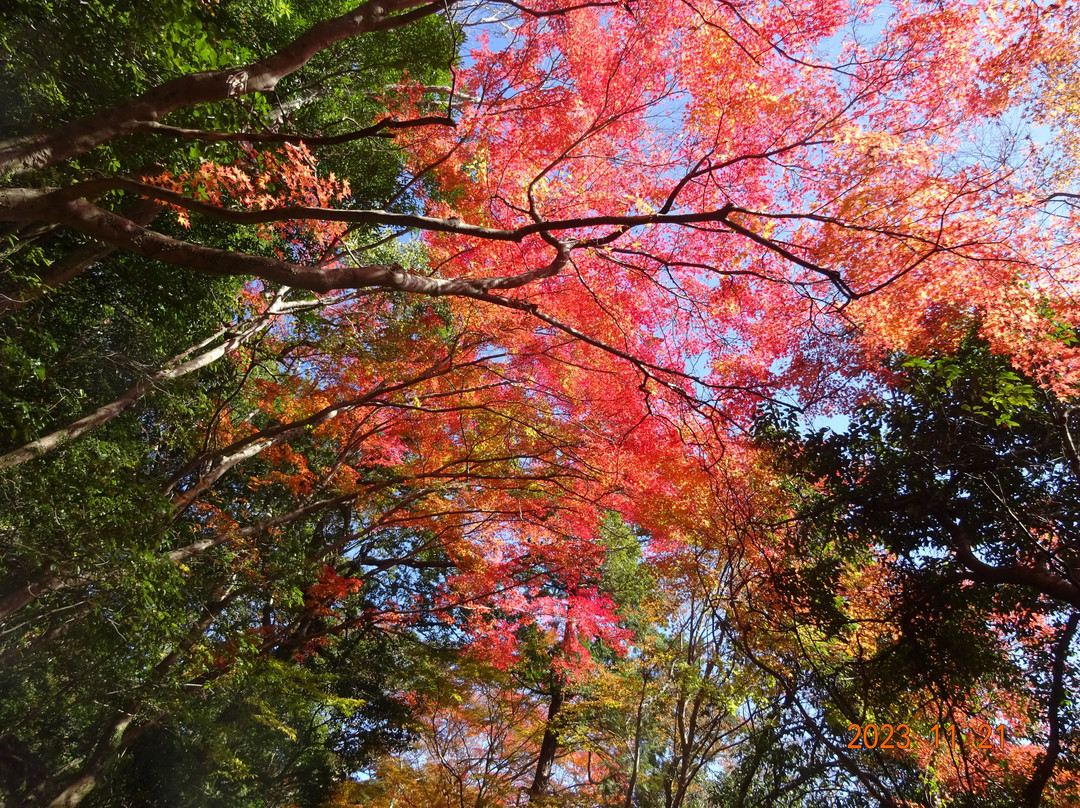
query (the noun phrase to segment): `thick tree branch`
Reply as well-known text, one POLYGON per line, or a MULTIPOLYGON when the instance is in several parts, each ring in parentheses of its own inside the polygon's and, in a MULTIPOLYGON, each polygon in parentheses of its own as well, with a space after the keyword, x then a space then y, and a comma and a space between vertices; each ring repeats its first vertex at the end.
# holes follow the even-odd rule
MULTIPOLYGON (((301 289, 322 293, 343 289, 373 287, 432 296, 460 295, 473 296, 489 290, 514 289, 559 273, 569 260, 569 246, 561 243, 551 264, 513 276, 467 279, 444 279, 420 275, 405 270, 398 264, 345 267, 309 267, 281 260, 196 245, 156 233, 82 199, 59 202, 26 189, 18 189, 7 196, 34 199, 23 211, 31 218, 38 216, 53 219, 99 240, 166 263, 217 276, 251 276, 301 289)), ((369 219, 383 217, 396 223, 404 219, 419 220, 426 229, 459 232, 510 241, 519 241, 519 231, 502 231, 468 226, 456 221, 368 211, 337 211, 337 220, 362 219, 348 214, 372 214, 369 219)), ((280 212, 293 213, 296 209, 280 209, 279 214, 268 217, 267 222, 281 218, 280 212)), ((0 217, 4 216, 5 193, 0 191, 0 217)), ((255 211, 237 216, 248 217, 269 212, 255 211)))
POLYGON ((965 527, 946 515, 935 510, 933 515, 952 537, 956 557, 972 574, 977 580, 987 583, 1016 585, 1032 589, 1057 601, 1080 608, 1080 587, 1044 569, 1034 567, 1017 565, 997 566, 986 563, 977 557, 972 548, 972 537, 965 527))
MULTIPOLYGON (((836 270, 827 268, 801 258, 774 241, 762 236, 735 222, 731 221, 730 216, 725 215, 722 220, 723 224, 735 232, 741 235, 779 255, 788 261, 827 278, 840 293, 849 300, 859 297, 836 270)), ((749 212, 736 208, 731 212, 749 212)))
MULTIPOLYGON (((595 215, 553 220, 540 220, 514 228, 495 228, 469 224, 456 217, 444 218, 371 209, 346 209, 300 206, 284 206, 258 210, 237 210, 198 200, 170 190, 129 178, 116 177, 85 182, 63 189, 40 189, 18 188, 0 192, 0 221, 45 221, 76 226, 61 218, 71 215, 63 210, 69 202, 92 199, 111 191, 124 190, 218 220, 240 225, 255 225, 297 220, 326 221, 417 229, 435 232, 444 232, 490 240, 520 243, 533 234, 548 237, 557 232, 615 226, 615 232, 603 236, 572 240, 570 245, 576 248, 602 246, 634 227, 656 225, 729 224, 727 216, 734 209, 729 204, 719 209, 693 213, 595 215)), ((831 272, 790 255, 792 262, 823 273, 831 272)), ((732 231, 743 233, 762 243, 768 240, 734 225, 732 231)))
POLYGON ((0 457, 0 470, 14 466, 54 450, 63 444, 74 440, 132 408, 153 388, 208 366, 227 354, 237 349, 270 326, 276 316, 281 313, 280 302, 287 288, 281 290, 266 311, 235 330, 223 341, 208 348, 214 342, 227 333, 225 329, 220 330, 203 342, 171 359, 160 369, 130 388, 120 396, 73 423, 29 443, 0 457))
POLYGON ((67 563, 57 567, 49 565, 44 566, 35 571, 18 583, 8 584, 6 593, 0 596, 0 622, 4 621, 14 613, 43 596, 52 592, 84 583, 88 578, 75 574, 76 565, 67 563))
POLYGON ((420 0, 368 0, 342 15, 321 21, 280 50, 264 59, 242 67, 190 74, 168 81, 127 102, 36 136, 0 143, 0 176, 49 166, 82 154, 114 138, 136 131, 141 124, 158 121, 167 114, 178 109, 273 90, 281 79, 301 68, 315 55, 338 42, 364 33, 396 29, 449 8, 455 0, 431 3, 420 0))
MULTIPOLYGON (((118 248, 112 244, 92 243, 79 248, 51 264, 42 274, 37 285, 13 291, 7 294, 0 294, 0 317, 10 315, 18 311, 33 301, 47 294, 80 274, 94 264, 108 257, 118 248)), ((154 200, 144 199, 134 206, 132 210, 124 214, 126 218, 140 226, 146 225, 155 218, 163 207, 154 200)))
POLYGON ((214 599, 204 606, 200 618, 177 644, 152 670, 146 681, 140 688, 142 693, 133 697, 125 707, 117 710, 110 719, 94 750, 80 765, 78 771, 66 778, 61 791, 47 804, 47 808, 74 808, 96 786, 98 778, 112 757, 131 745, 149 727, 149 721, 134 722, 144 704, 147 692, 163 681, 169 670, 179 663, 207 632, 217 618, 239 593, 234 591, 231 580, 213 592, 214 599))
POLYGON ((249 538, 286 525, 328 509, 353 502, 359 494, 349 493, 313 502, 289 512, 265 519, 255 524, 232 531, 220 531, 214 536, 198 540, 168 552, 166 556, 172 563, 181 564, 206 551, 234 539, 249 538))

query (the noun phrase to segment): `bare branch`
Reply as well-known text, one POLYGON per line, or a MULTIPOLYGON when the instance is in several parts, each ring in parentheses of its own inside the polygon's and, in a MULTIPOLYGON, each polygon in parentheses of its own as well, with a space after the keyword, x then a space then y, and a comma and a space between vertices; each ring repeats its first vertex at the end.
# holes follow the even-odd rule
POLYGON ((325 146, 342 144, 369 137, 393 138, 392 130, 400 130, 434 125, 454 127, 456 123, 452 118, 441 116, 426 116, 403 121, 388 117, 368 127, 346 133, 326 136, 276 133, 236 132, 219 132, 171 126, 152 121, 142 122, 135 125, 134 130, 191 140, 201 140, 215 142, 266 143, 301 143, 311 146, 325 146))

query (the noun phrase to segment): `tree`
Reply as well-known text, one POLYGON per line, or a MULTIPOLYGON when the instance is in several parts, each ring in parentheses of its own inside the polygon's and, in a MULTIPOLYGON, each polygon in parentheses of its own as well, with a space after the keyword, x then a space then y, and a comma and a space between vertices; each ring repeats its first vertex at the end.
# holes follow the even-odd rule
MULTIPOLYGON (((801 694, 830 692, 829 671, 861 655, 792 627, 806 611, 773 573, 814 571, 819 558, 776 539, 792 495, 748 433, 767 403, 811 411, 851 404, 863 378, 894 382, 879 366, 889 349, 924 358, 952 352, 972 328, 1037 389, 1064 401, 1077 381, 1075 346, 1060 338, 1077 326, 1074 218, 1044 228, 1050 180, 1011 134, 1041 76, 1074 46, 1072 11, 1011 2, 926 4, 612 2, 464 5, 413 0, 171 1, 155 16, 138 3, 25 0, 4 14, 4 94, 13 113, 2 123, 0 215, 4 230, 3 514, 4 750, 21 768, 2 783, 12 800, 48 805, 128 799, 146 788, 134 745, 192 738, 188 752, 222 777, 216 799, 316 803, 358 763, 403 740, 410 722, 452 705, 412 699, 396 679, 374 684, 381 702, 341 672, 407 648, 397 665, 421 692, 431 656, 489 651, 511 661, 558 626, 572 651, 611 641, 620 616, 602 589, 605 521, 613 511, 644 534, 657 576, 689 580, 666 560, 701 551, 732 562, 714 632, 760 680, 762 729, 749 734, 749 758, 731 754, 741 800, 792 757, 784 739, 812 739, 803 780, 836 769, 889 804, 880 776, 842 752, 834 715, 801 694), (354 744, 341 698, 379 702, 354 744), (223 725, 233 722, 266 741, 250 748, 223 725), (89 53, 109 52, 112 70, 87 70, 89 53), (93 24, 94 14, 116 19, 114 32, 93 24)), ((731 710, 710 701, 716 644, 688 642, 676 709, 710 716, 668 759, 670 804, 684 803, 692 772, 707 771, 731 710)), ((890 604, 899 591, 882 561, 819 571, 833 593, 868 576, 890 604)), ((475 711, 512 697, 478 675, 459 695, 475 711)), ((939 529, 965 529, 950 510, 939 529)))
MULTIPOLYGON (((974 335, 967 337, 953 354, 892 359, 899 378, 888 399, 861 406, 844 433, 818 432, 785 445, 789 466, 806 488, 798 534, 806 563, 786 570, 784 589, 822 633, 819 648, 832 646, 821 666, 843 666, 849 686, 838 689, 833 669, 824 678, 843 721, 863 723, 872 715, 881 723, 918 692, 930 710, 927 725, 951 721, 964 728, 982 721, 1007 725, 1011 738, 989 756, 974 743, 962 750, 964 764, 939 764, 949 789, 984 804, 1000 788, 1002 804, 1038 805, 1071 783, 1072 769, 1061 755, 1074 726, 1062 697, 1075 674, 1069 652, 1080 619, 1074 589, 1077 466, 1074 445, 1075 399, 1062 400, 1016 372, 974 335), (875 590, 883 600, 875 609, 866 601, 875 590), (993 773, 1009 754, 1014 759, 1000 774, 993 773)), ((772 439, 792 441, 791 433, 771 432, 772 439)))

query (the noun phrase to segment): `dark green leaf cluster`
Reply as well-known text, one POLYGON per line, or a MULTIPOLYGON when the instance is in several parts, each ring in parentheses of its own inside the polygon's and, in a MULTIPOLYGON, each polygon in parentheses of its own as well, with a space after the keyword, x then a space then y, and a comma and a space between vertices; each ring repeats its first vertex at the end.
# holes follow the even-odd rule
MULTIPOLYGON (((807 648, 806 694, 819 706, 819 732, 832 733, 840 750, 851 739, 841 731, 850 722, 908 722, 917 711, 971 710, 996 687, 1030 692, 1036 697, 1016 720, 1045 727, 1053 691, 1054 637, 1080 603, 1080 468, 1073 439, 1080 425, 1076 399, 1060 399, 1021 374, 976 337, 968 337, 951 354, 922 357, 894 356, 889 368, 894 386, 856 409, 846 430, 803 433, 794 418, 769 414, 758 426, 759 441, 771 450, 799 509, 786 528, 790 560, 775 572, 775 588, 826 641, 842 643, 854 626, 852 612, 883 626, 875 646, 861 655, 807 648), (842 575, 849 570, 875 570, 881 585, 890 587, 887 611, 867 617, 862 592, 843 589, 842 575)), ((1016 804, 1025 782, 1013 782, 1010 794, 978 793, 979 804, 1016 804)), ((860 759, 881 777, 896 778, 900 763, 860 759)), ((1053 719, 1058 731, 1070 724, 1067 705, 1053 719)), ((1045 729, 1031 729, 1033 742, 1046 744, 1045 729)), ((894 797, 906 793, 896 784, 885 790, 894 797)))

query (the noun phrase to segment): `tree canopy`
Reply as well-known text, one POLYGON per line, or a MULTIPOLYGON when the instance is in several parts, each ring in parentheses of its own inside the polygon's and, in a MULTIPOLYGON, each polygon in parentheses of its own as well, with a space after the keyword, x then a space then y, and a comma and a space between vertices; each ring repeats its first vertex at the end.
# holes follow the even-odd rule
POLYGON ((1034 0, 485 1, 355 0, 13 0, 0 13, 0 803, 12 806, 682 806, 1069 806, 1080 792, 1075 637, 1080 620, 1078 194, 1075 184, 1077 10, 1034 0))

